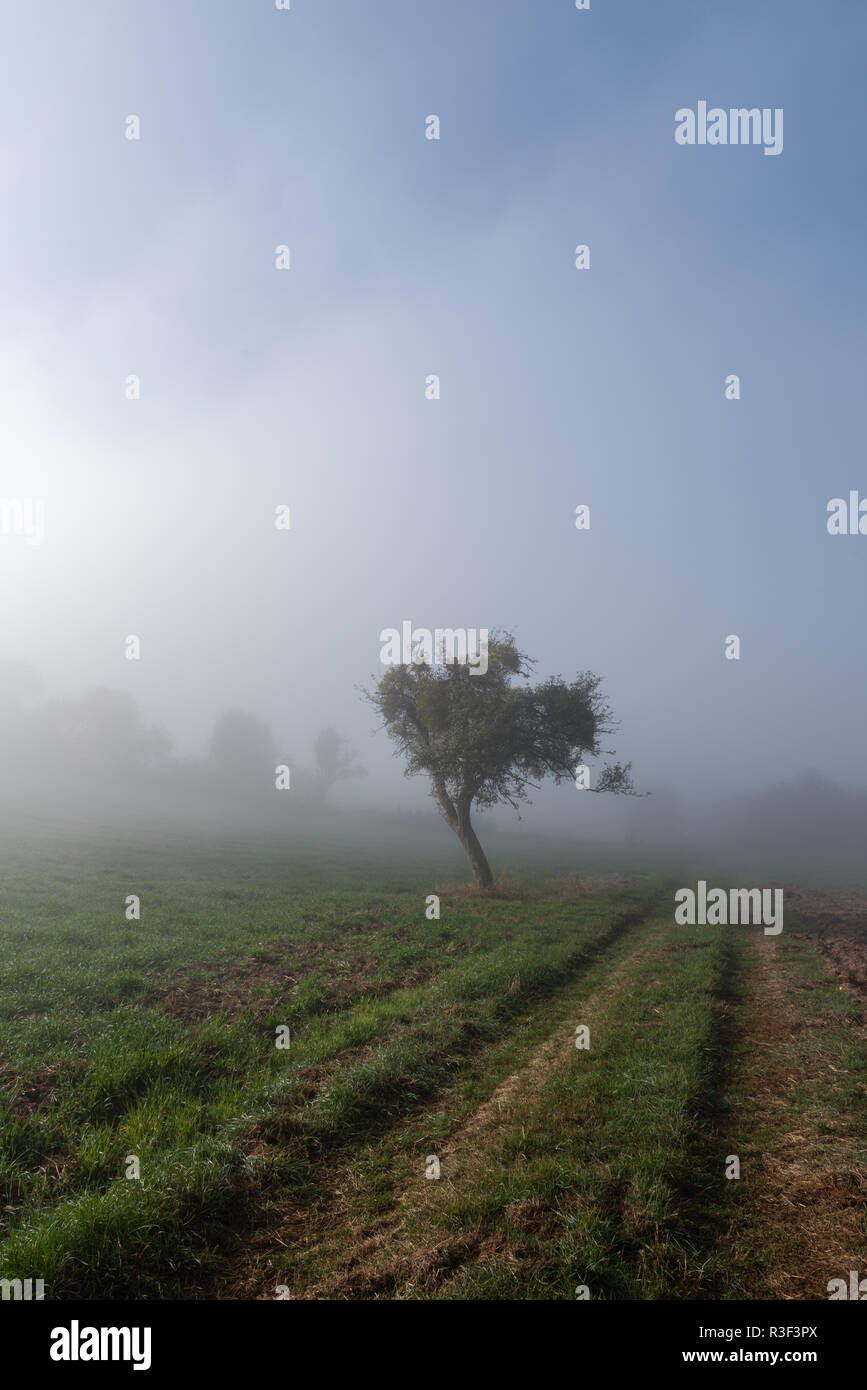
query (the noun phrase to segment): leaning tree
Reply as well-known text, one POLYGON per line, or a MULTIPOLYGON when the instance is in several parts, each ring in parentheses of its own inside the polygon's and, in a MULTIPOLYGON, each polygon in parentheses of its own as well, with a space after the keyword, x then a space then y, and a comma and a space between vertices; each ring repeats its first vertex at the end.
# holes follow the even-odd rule
MULTIPOLYGON (((438 664, 416 662, 390 667, 372 689, 363 692, 378 712, 399 756, 406 758, 406 775, 428 774, 433 795, 447 824, 457 835, 467 855, 478 886, 491 886, 494 877, 471 821, 471 808, 506 803, 516 808, 547 775, 557 783, 575 779, 583 758, 600 754, 600 737, 612 731, 611 709, 598 692, 601 678, 585 671, 570 684, 558 676, 534 686, 516 683, 531 676, 534 662, 518 650, 510 633, 497 633, 489 639, 487 670, 484 674, 455 659, 438 664)), ((633 794, 630 763, 605 765, 591 790, 633 794)))

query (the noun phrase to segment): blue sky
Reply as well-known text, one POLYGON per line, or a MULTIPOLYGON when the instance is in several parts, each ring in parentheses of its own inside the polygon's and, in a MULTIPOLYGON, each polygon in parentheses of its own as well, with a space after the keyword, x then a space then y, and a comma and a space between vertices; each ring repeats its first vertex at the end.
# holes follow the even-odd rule
POLYGON ((706 796, 817 766, 849 784, 863 780, 866 537, 828 537, 826 502, 867 484, 863 451, 865 10, 850 3, 605 3, 414 3, 210 3, 109 3, 15 7, 7 19, 0 73, 0 167, 7 214, 0 237, 0 430, 3 497, 45 496, 49 528, 41 548, 0 539, 3 650, 38 666, 52 691, 103 683, 129 689, 187 752, 200 749, 219 710, 236 703, 264 715, 290 749, 304 749, 321 723, 334 721, 358 743, 383 795, 409 796, 354 689, 376 669, 383 626, 510 626, 544 673, 602 672, 640 781, 706 796), (674 111, 703 99, 711 105, 784 108, 784 151, 677 146, 674 111), (271 518, 277 502, 292 505, 291 535, 275 535, 271 518), (143 634, 142 663, 122 660, 126 633, 143 634), (292 271, 274 271, 274 247, 291 245, 292 271), (591 505, 591 531, 575 532, 574 507, 591 505), (723 660, 727 634, 741 636, 741 662, 723 660), (574 270, 576 243, 591 245, 591 270, 574 270), (126 374, 141 375, 142 400, 124 399, 126 374), (742 400, 724 400, 724 378, 740 375, 742 400), (424 379, 439 373, 443 398, 425 401, 424 379), (127 114, 141 116, 141 141, 123 138, 127 114), (423 139, 427 114, 440 116, 441 140, 423 139))

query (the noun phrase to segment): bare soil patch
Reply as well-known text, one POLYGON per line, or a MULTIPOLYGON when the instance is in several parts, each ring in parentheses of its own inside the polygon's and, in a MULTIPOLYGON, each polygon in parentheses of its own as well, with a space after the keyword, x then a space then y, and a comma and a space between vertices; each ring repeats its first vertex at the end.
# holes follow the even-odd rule
POLYGON ((47 1109, 56 1102, 59 1084, 70 1075, 73 1068, 69 1066, 41 1066, 26 1082, 20 1073, 6 1064, 0 1064, 0 1097, 4 1098, 12 1113, 23 1119, 28 1119, 37 1112, 47 1109))
POLYGON ((867 895, 850 890, 830 891, 793 886, 785 888, 785 903, 801 920, 810 934, 816 937, 828 964, 850 992, 864 1001, 867 997, 867 895))
POLYGON ((242 962, 233 962, 211 977, 187 979, 167 987, 156 986, 155 1001, 175 1019, 187 1024, 195 1024, 218 1014, 234 1020, 242 1014, 263 1015, 274 1007, 273 990, 275 986, 289 1000, 306 977, 315 974, 323 986, 318 1011, 343 1008, 363 997, 382 997, 397 988, 406 988, 422 983, 435 973, 436 966, 431 965, 405 971, 397 981, 380 979, 381 961, 375 951, 356 951, 347 959, 336 958, 333 950, 320 941, 271 945, 261 955, 242 962))

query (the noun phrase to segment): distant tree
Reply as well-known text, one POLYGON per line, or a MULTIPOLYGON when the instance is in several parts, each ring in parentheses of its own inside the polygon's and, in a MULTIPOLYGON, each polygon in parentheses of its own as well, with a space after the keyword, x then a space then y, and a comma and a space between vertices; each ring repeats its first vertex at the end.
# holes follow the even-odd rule
POLYGON ((356 763, 356 755, 349 748, 344 737, 331 727, 321 730, 315 741, 315 773, 314 780, 316 800, 324 801, 332 787, 339 781, 366 775, 365 769, 356 763))
POLYGON ((217 719, 209 744, 210 751, 220 780, 233 789, 249 795, 264 794, 274 783, 274 773, 277 762, 277 745, 267 725, 259 717, 234 709, 226 712, 217 719))
POLYGON ((124 769, 132 771, 160 762, 170 754, 171 741, 158 725, 146 724, 133 698, 124 692, 101 687, 92 689, 79 698, 52 701, 41 707, 35 716, 41 743, 51 750, 54 757, 72 764, 84 764, 95 772, 116 773, 124 769))
MULTIPOLYGON (((392 666, 365 696, 378 712, 387 732, 407 762, 406 775, 425 774, 430 777, 432 794, 445 820, 465 849, 477 885, 487 887, 494 877, 471 821, 471 808, 506 803, 516 808, 547 775, 557 783, 575 779, 576 768, 586 757, 600 754, 600 736, 612 732, 611 711, 598 692, 600 678, 586 671, 569 684, 555 676, 536 686, 512 684, 516 679, 529 677, 534 663, 518 650, 511 635, 503 632, 488 639, 488 672, 472 674, 465 662, 392 666)), ((591 790, 633 794, 629 764, 604 766, 591 790)))

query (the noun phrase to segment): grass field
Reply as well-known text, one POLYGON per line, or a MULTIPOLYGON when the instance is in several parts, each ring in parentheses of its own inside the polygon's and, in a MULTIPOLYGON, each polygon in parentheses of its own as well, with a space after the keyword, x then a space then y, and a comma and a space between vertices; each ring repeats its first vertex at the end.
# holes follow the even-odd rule
POLYGON ((99 837, 6 845, 0 923, 0 1278, 43 1278, 48 1298, 291 1298, 546 1299, 657 1299, 826 1298, 827 1281, 867 1267, 864 1227, 867 1068, 864 1051, 864 903, 851 896, 842 911, 802 893, 779 938, 755 928, 675 928, 672 878, 630 872, 598 851, 590 868, 564 851, 527 843, 495 896, 469 893, 460 861, 416 830, 402 838, 379 830, 332 841, 256 848, 225 838, 206 844, 167 835, 140 846, 99 837), (125 920, 127 895, 141 898, 141 920, 125 920), (440 920, 424 914, 429 893, 440 894, 440 920), (730 1155, 740 1159, 740 1179, 726 1178, 730 1155), (575 1047, 578 1026, 589 1028, 589 1048, 575 1047), (289 1047, 277 1048, 278 1029, 289 1027, 289 1047), (126 1176, 134 1155, 141 1177, 126 1176))

